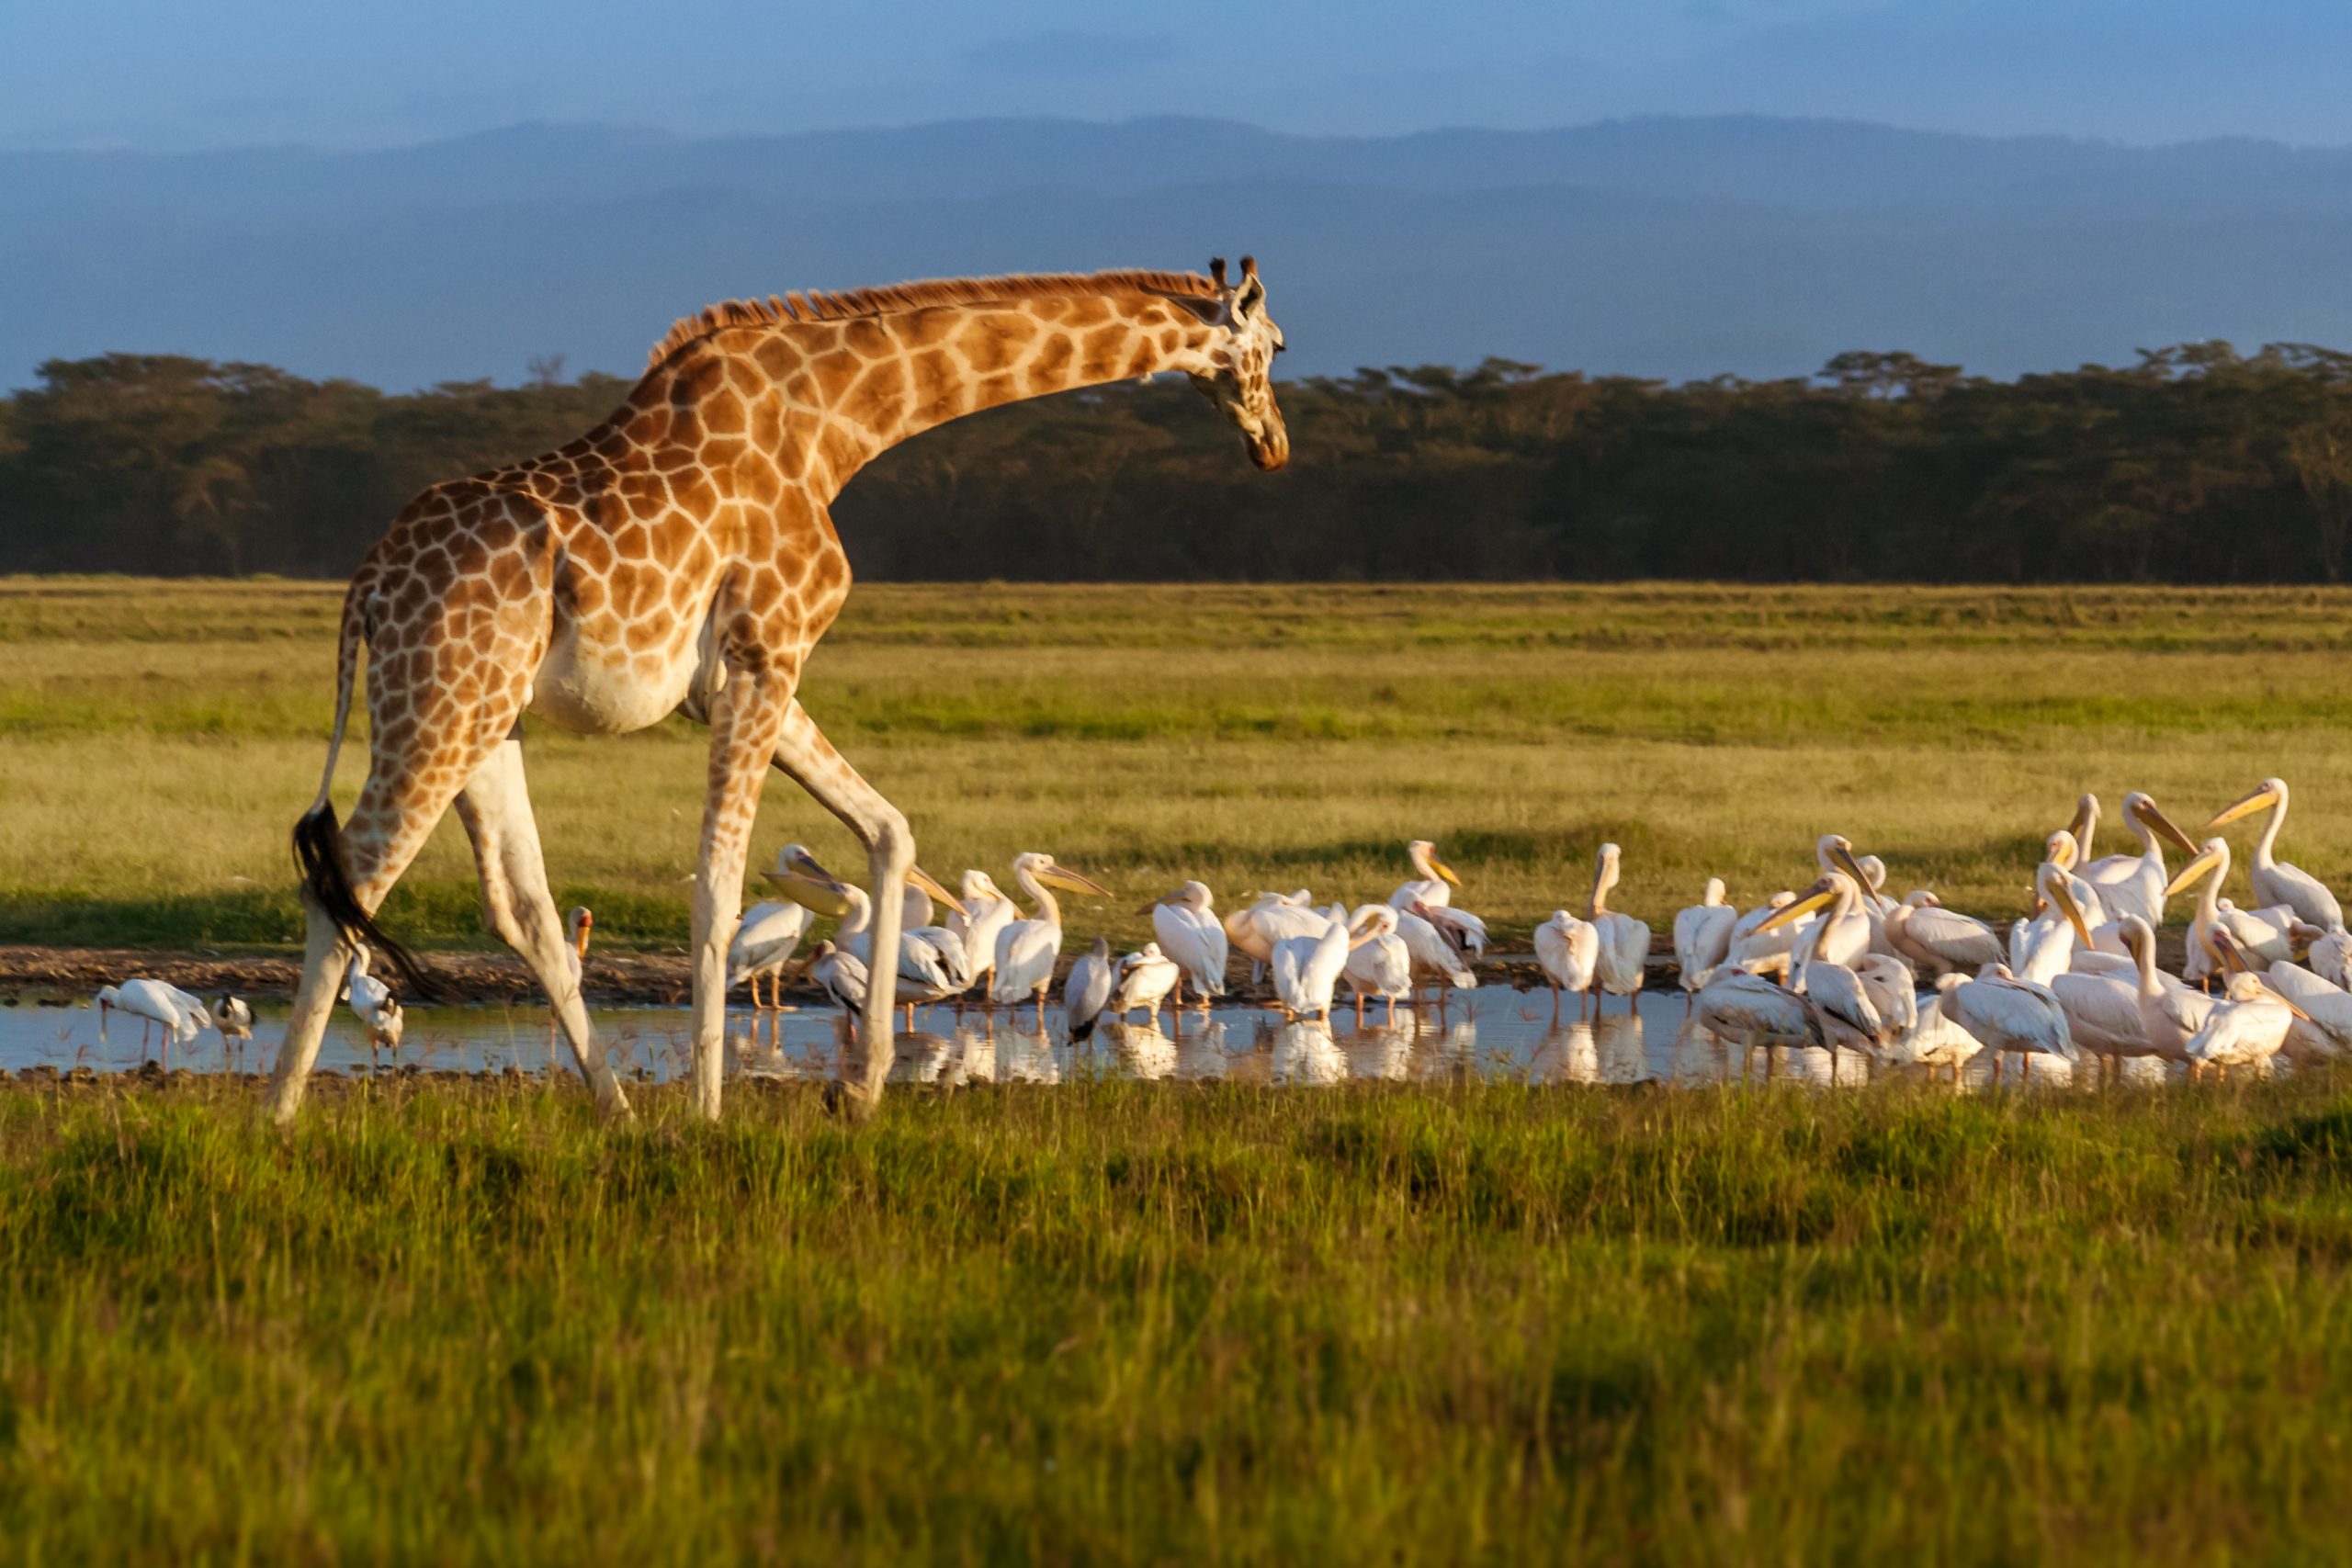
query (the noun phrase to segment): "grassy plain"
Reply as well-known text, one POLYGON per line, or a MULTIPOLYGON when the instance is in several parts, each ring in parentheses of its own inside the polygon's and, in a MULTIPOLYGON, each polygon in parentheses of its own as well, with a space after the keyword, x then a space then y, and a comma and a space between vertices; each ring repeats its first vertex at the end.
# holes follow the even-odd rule
POLYGON ((601 1133, 576 1092, 426 1084, 322 1099, 289 1140, 266 1133, 237 1083, 0 1094, 0 1549, 11 1561, 2341 1561, 2352 1548, 2352 1117, 2335 1085, 2310 1080, 2146 1095, 1959 1098, 1899 1084, 1834 1097, 1798 1089, 1633 1094, 1479 1085, 1315 1091, 1108 1082, 901 1095, 872 1127, 845 1133, 804 1091, 740 1089, 720 1129, 687 1126, 674 1092, 650 1091, 640 1129, 601 1133))
MULTIPOLYGON (((1993 916, 2015 909, 2045 830, 2064 821, 2078 791, 2147 788, 2190 826, 2272 771, 2297 786, 2289 855, 2334 883, 2352 879, 2352 591, 1618 587, 864 586, 810 666, 803 696, 820 724, 913 820, 928 867, 945 876, 1041 847, 1105 880, 1120 897, 1071 924, 1139 936, 1136 905, 1195 874, 1225 896, 1302 885, 1345 898, 1381 897, 1403 873, 1402 840, 1437 838, 1469 884, 1461 900, 1518 935, 1585 889, 1593 846, 1612 837, 1627 849, 1620 905, 1660 923, 1716 874, 1743 899, 1806 879, 1813 838, 1838 829, 1889 860, 1897 888, 1933 885, 1956 905, 1993 916)), ((0 579, 0 941, 266 947, 296 939, 285 832, 313 790, 330 714, 334 585, 0 579)), ((531 728, 527 763, 558 897, 596 906, 600 939, 654 948, 682 943, 706 756, 701 731, 677 720, 616 741, 531 728)), ((463 834, 449 821, 401 887, 388 918, 429 946, 483 945, 463 834)), ((854 870, 849 837, 780 776, 764 795, 755 864, 795 838, 854 870)), ((350 747, 337 796, 348 807, 364 763, 350 747)))

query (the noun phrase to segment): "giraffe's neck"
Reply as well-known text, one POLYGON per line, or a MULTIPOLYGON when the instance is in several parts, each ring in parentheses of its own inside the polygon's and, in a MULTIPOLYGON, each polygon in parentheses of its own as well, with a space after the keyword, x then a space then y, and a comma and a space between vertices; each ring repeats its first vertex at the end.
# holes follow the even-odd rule
POLYGON ((799 457, 802 482, 828 503, 860 468, 888 449, 949 420, 1016 401, 1163 371, 1206 371, 1216 337, 1223 331, 1165 298, 1140 292, 944 306, 831 322, 797 323, 774 330, 805 354, 806 363, 775 378, 790 408, 777 434, 786 479, 799 457))

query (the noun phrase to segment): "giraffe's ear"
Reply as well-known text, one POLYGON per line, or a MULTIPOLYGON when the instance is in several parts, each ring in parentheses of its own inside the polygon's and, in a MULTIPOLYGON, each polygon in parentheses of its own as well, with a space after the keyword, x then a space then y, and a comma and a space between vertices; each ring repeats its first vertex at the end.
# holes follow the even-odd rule
POLYGON ((1266 291, 1252 265, 1245 258, 1245 274, 1233 298, 1233 317, 1238 321, 1248 321, 1261 314, 1264 309, 1266 291))

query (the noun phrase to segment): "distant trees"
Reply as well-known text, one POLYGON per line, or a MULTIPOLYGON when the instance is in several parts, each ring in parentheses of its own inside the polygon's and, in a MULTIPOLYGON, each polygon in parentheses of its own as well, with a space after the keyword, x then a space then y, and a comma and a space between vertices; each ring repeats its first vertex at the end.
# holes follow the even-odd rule
MULTIPOLYGON (((1271 479, 1247 467, 1235 434, 1182 384, 1102 388, 959 421, 884 457, 841 497, 836 520, 861 574, 880 578, 1397 579, 1698 577, 1736 579, 2342 581, 2352 569, 2352 355, 2307 344, 2272 344, 2251 355, 2205 342, 2143 352, 2138 363, 1992 382, 1903 353, 1843 353, 1814 378, 1681 384, 1555 373, 1498 358, 1475 367, 1394 367, 1285 386, 1295 465, 1271 479)), ((535 361, 526 386, 457 383, 397 397, 347 381, 312 382, 268 367, 115 354, 42 366, 38 386, 0 401, 0 570, 341 575, 418 489, 560 445, 596 423, 628 391, 616 377, 565 378, 560 355, 535 361)))

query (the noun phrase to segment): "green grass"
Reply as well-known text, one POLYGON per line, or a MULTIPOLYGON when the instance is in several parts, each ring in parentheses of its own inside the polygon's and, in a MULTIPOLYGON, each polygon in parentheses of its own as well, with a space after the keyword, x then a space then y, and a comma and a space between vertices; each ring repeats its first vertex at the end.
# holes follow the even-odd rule
POLYGON ((1620 1093, 1480 1086, 1314 1091, 1113 1083, 899 1096, 874 1126, 845 1133, 798 1091, 739 1089, 719 1129, 688 1126, 673 1091, 651 1091, 641 1129, 600 1133, 577 1093, 444 1084, 322 1100, 287 1140, 260 1128, 239 1085, 0 1094, 0 1538, 15 1561, 2329 1561, 2352 1551, 2345 1409, 2352 1390, 2352 1100, 2308 1080, 2216 1092, 1964 1099, 1922 1090, 1620 1093))
MULTIPOLYGON (((1999 917, 2018 908, 2044 832, 2066 820, 2077 792, 2147 789, 2190 826, 2272 771, 2297 785, 2287 853, 2333 883, 2352 877, 2352 696, 2339 677, 2352 633, 2352 591, 1629 587, 1141 587, 862 585, 810 665, 802 694, 820 723, 912 819, 926 865, 945 877, 1038 847, 1111 882, 1116 900, 1073 914, 1073 926, 1139 939, 1138 904, 1196 874, 1228 899, 1269 885, 1378 898, 1404 874, 1403 840, 1437 838, 1469 883, 1462 899, 1514 937, 1582 893, 1602 838, 1627 848, 1620 905, 1661 924, 1716 874, 1743 899, 1806 881, 1814 837, 1838 829, 1890 860, 1898 889, 1932 885, 1956 906, 1999 917)), ((0 941, 277 947, 298 938, 285 833, 313 791, 330 715, 335 585, 9 579, 0 595, 0 941)), ((675 719, 626 739, 582 739, 530 726, 527 764, 558 897, 596 907, 599 939, 653 948, 683 944, 707 753, 703 733, 675 719)), ((389 920, 429 946, 484 945, 466 845, 447 822, 395 897, 389 920)), ((834 821, 778 777, 763 800, 754 865, 794 839, 853 871, 860 857, 834 821)), ((338 791, 347 807, 365 764, 351 747, 338 791)))

